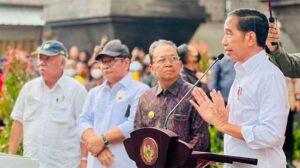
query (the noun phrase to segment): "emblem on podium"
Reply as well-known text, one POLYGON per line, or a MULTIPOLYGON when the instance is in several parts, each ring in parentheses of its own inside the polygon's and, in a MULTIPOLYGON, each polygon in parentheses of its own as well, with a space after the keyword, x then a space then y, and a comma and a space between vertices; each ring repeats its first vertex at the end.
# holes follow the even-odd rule
POLYGON ((153 138, 147 137, 143 140, 143 141, 140 147, 140 155, 142 159, 145 164, 150 166, 156 163, 156 162, 158 158, 158 147, 157 143, 153 138))

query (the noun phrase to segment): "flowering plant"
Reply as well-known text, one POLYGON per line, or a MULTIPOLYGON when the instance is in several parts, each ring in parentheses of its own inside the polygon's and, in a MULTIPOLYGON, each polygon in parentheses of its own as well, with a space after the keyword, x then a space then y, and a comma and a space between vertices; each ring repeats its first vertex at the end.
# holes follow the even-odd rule
MULTIPOLYGON (((11 128, 12 123, 12 119, 10 117, 10 113, 12 112, 15 102, 22 87, 30 78, 30 74, 26 71, 27 63, 17 58, 16 55, 17 55, 22 51, 15 50, 11 50, 7 52, 6 53, 5 58, 8 60, 3 64, 4 70, 3 69, 4 77, 4 83, 2 93, 0 99, 0 119, 4 124, 2 132, 0 129, 0 152, 7 152, 8 150, 9 136, 11 128)), ((19 155, 23 152, 21 147, 18 151, 19 155)))

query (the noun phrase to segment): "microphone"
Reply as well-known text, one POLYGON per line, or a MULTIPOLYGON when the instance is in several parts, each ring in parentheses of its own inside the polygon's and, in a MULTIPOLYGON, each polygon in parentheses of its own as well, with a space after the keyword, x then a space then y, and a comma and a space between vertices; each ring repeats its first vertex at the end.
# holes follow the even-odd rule
POLYGON ((175 110, 180 104, 189 94, 198 84, 201 80, 208 72, 216 63, 224 57, 224 55, 222 52, 216 59, 206 70, 203 74, 193 85, 187 92, 180 100, 173 108, 169 113, 167 116, 163 126, 164 129, 167 129, 167 125, 170 117, 173 113, 174 115, 175 110))
MULTIPOLYGON (((269 10, 270 18, 269 16, 269 21, 270 23, 274 23, 275 21, 274 17, 272 15, 272 9, 271 0, 268 1, 269 10)), ((274 46, 278 46, 278 42, 271 42, 271 45, 274 46)))

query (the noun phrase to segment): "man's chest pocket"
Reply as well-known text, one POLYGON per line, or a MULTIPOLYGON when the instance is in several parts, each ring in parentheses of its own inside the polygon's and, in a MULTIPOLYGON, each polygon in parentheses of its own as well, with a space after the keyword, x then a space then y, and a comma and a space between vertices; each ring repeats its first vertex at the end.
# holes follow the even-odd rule
POLYGON ((174 114, 170 117, 170 121, 171 120, 176 123, 177 121, 177 123, 179 122, 183 123, 181 122, 187 122, 188 120, 188 115, 184 114, 174 114))
POLYGON ((60 139, 65 137, 69 133, 66 131, 70 131, 68 129, 72 124, 74 121, 74 120, 70 114, 71 110, 71 105, 65 103, 62 103, 54 105, 53 109, 50 110, 48 114, 47 120, 45 126, 45 130, 47 130, 45 137, 49 138, 49 143, 54 143, 51 145, 54 145, 60 143, 60 139))
POLYGON ((37 99, 32 98, 30 99, 26 102, 26 104, 23 117, 23 121, 25 122, 29 122, 40 118, 41 113, 39 113, 39 109, 41 104, 41 102, 37 99))
MULTIPOLYGON (((54 106, 54 110, 50 112, 50 116, 49 116, 51 121, 58 124, 63 124, 69 122, 73 119, 74 119, 72 113, 71 115, 72 108, 71 110, 71 105, 67 103, 63 102, 65 103, 58 103, 54 106)), ((74 116, 75 118, 75 115, 74 116)))
POLYGON ((170 125, 173 125, 174 129, 182 129, 179 127, 187 127, 185 126, 189 125, 189 115, 188 111, 190 110, 189 107, 190 106, 186 106, 186 102, 183 102, 185 103, 181 106, 177 107, 176 111, 170 116, 170 123, 173 123, 170 125))

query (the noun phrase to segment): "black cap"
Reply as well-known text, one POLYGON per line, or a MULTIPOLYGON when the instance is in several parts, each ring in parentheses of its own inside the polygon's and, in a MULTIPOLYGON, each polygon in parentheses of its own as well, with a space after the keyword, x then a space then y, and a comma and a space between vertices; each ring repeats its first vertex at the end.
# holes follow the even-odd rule
POLYGON ((96 56, 96 60, 100 60, 102 56, 118 57, 129 58, 129 59, 131 58, 128 47, 122 43, 119 39, 115 39, 110 41, 104 46, 104 47, 102 51, 96 56))

